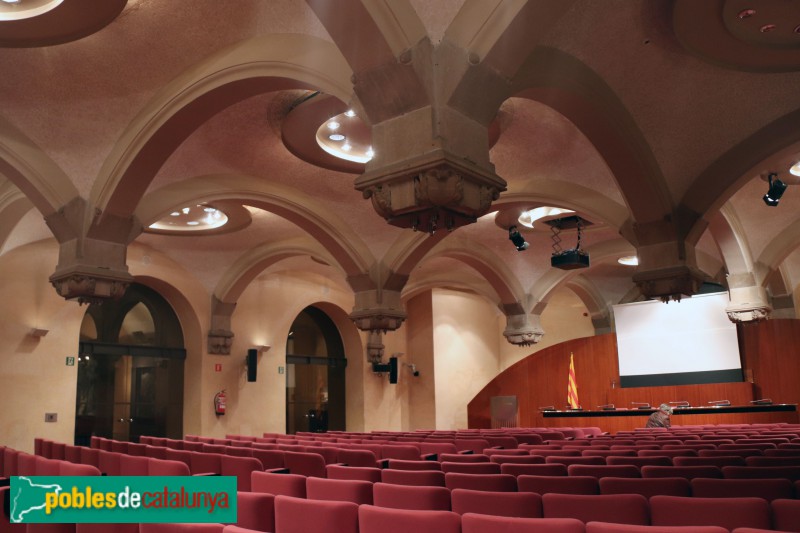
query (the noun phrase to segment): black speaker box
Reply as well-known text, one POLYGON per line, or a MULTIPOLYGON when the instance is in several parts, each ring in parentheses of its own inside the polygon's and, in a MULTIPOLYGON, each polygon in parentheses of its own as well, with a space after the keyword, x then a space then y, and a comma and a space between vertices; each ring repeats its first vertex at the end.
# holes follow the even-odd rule
POLYGON ((247 382, 256 382, 257 378, 257 365, 258 349, 249 349, 247 353, 246 363, 247 371, 247 382))

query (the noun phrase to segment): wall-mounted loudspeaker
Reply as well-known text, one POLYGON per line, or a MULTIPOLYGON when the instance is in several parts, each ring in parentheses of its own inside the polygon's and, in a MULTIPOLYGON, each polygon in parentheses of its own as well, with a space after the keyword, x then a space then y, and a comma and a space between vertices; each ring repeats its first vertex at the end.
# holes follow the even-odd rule
POLYGON ((390 357, 388 363, 382 364, 377 362, 373 362, 373 373, 383 373, 388 372, 389 376, 389 384, 397 384, 398 380, 398 361, 397 357, 390 357))
POLYGON ((247 382, 256 382, 257 378, 257 365, 258 349, 249 349, 247 353, 246 361, 247 375, 247 382))

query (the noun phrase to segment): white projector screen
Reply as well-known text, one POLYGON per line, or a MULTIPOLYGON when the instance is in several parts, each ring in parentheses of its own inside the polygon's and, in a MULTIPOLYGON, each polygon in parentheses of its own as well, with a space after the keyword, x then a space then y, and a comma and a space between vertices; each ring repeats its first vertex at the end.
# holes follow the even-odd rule
POLYGON ((728 300, 727 292, 707 295, 699 295, 668 304, 657 301, 651 301, 614 306, 621 387, 635 387, 733 382, 743 381, 736 326, 728 318, 725 311, 728 300))

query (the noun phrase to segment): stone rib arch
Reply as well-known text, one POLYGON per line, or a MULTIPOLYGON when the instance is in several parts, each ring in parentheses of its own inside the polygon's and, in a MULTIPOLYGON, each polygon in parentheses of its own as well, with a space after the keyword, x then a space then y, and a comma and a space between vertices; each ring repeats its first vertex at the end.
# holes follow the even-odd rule
POLYGON ((12 232, 16 229, 17 225, 24 215, 34 208, 34 206, 28 197, 23 194, 15 185, 10 182, 4 182, 0 188, 0 249, 1 251, 12 232))
POLYGON ((458 260, 471 267, 482 276, 497 293, 501 305, 507 313, 513 311, 524 312, 525 293, 521 285, 509 268, 485 247, 476 244, 456 237, 451 237, 440 244, 425 256, 422 263, 440 257, 445 257, 458 260))
POLYGON ((765 125, 748 137, 729 149, 699 174, 680 201, 679 210, 687 215, 687 230, 690 241, 697 242, 703 234, 708 219, 728 201, 732 196, 755 176, 772 170, 768 164, 772 161, 777 160, 800 149, 800 128, 796 127, 800 119, 800 109, 796 109, 765 125))
POLYGON ((757 283, 761 286, 767 285, 773 272, 779 269, 788 256, 800 245, 800 217, 791 224, 772 239, 763 250, 757 260, 754 271, 756 276, 757 283))
POLYGON ((236 199, 277 214, 296 224, 310 234, 315 235, 320 243, 341 267, 348 277, 359 278, 376 262, 370 251, 357 234, 324 204, 287 186, 267 182, 253 176, 238 174, 213 174, 196 177, 170 184, 147 195, 135 212, 135 217, 145 223, 156 220, 176 206, 217 200, 236 199))
POLYGON ((578 275, 565 282, 564 286, 576 294, 586 307, 588 311, 595 329, 595 334, 602 334, 611 332, 611 319, 608 307, 602 296, 597 288, 589 279, 582 275, 578 275))
POLYGON ((308 256, 326 263, 337 269, 344 275, 335 258, 312 239, 306 238, 299 238, 279 242, 266 244, 253 248, 238 258, 221 276, 213 293, 213 297, 221 302, 235 304, 239 297, 253 279, 270 266, 282 260, 299 256, 308 256))
POLYGON ((455 278, 449 273, 436 273, 431 275, 416 277, 407 284, 402 294, 402 300, 407 301, 423 292, 439 288, 443 288, 460 290, 477 294, 496 305, 498 309, 502 311, 502 308, 498 294, 494 289, 485 279, 478 276, 470 276, 464 275, 463 277, 455 278))
MULTIPOLYGON (((563 284, 580 274, 578 270, 567 271, 556 269, 551 269, 532 285, 529 291, 531 296, 532 308, 528 310, 538 315, 544 310, 551 295, 563 284)), ((590 253, 592 262, 594 264, 612 260, 624 255, 630 255, 633 251, 629 243, 620 239, 612 241, 607 241, 587 248, 586 251, 590 253)))
POLYGON ((156 94, 131 123, 109 154, 91 191, 90 202, 106 216, 127 218, 145 192, 158 170, 175 149, 201 124, 225 107, 254 95, 277 90, 304 88, 321 90, 344 101, 349 100, 351 92, 350 69, 334 45, 321 39, 293 34, 277 34, 257 37, 219 52, 180 75, 156 94))
POLYGON ((45 217, 55 215, 58 210, 80 195, 69 178, 59 166, 29 138, 20 130, 0 115, 0 175, 5 177, 18 188, 45 217))
POLYGON ((741 224, 730 204, 726 204, 709 222, 709 229, 723 257, 727 273, 727 281, 730 300, 726 310, 730 319, 735 322, 758 320, 768 317, 771 309, 765 288, 757 281, 750 249, 741 224))

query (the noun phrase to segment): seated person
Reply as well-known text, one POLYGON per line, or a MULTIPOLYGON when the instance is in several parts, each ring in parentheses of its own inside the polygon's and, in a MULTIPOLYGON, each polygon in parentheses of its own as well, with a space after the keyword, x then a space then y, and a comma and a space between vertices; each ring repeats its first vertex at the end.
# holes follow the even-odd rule
POLYGON ((667 404, 661 404, 658 409, 658 410, 651 414, 646 424, 646 428, 652 428, 659 427, 670 428, 670 416, 673 411, 672 407, 667 404))

